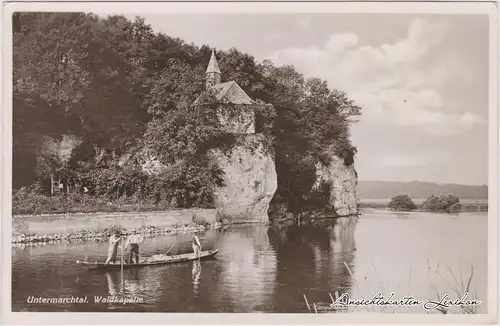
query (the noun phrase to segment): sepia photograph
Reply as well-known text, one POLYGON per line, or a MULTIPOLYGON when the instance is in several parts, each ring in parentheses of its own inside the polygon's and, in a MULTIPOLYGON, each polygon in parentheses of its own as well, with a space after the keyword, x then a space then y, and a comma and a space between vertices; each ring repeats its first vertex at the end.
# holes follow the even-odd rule
POLYGON ((497 41, 491 31, 499 28, 493 4, 477 4, 478 12, 426 11, 405 12, 264 10, 253 12, 223 10, 226 4, 204 2, 199 10, 176 12, 136 4, 121 11, 121 4, 89 10, 12 10, 3 20, 11 26, 11 74, 4 73, 4 83, 11 83, 8 128, 4 131, 2 155, 8 158, 9 194, 1 195, 11 217, 3 233, 10 261, 8 281, 8 313, 107 313, 111 319, 114 313, 228 313, 353 315, 486 316, 497 318, 496 295, 497 173, 490 160, 497 160, 497 111, 497 41))

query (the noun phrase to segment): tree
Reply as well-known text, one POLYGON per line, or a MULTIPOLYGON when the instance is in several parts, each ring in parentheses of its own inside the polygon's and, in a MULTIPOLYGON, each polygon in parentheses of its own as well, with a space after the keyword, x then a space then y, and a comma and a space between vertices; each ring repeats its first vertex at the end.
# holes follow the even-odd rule
POLYGON ((270 61, 265 61, 258 67, 264 84, 263 95, 275 109, 276 113, 273 128, 276 166, 278 175, 278 190, 273 201, 273 205, 284 201, 291 211, 302 211, 303 207, 314 206, 316 199, 311 189, 316 180, 315 167, 318 162, 328 164, 332 154, 342 157, 347 164, 352 164, 356 148, 351 145, 349 127, 351 123, 350 116, 359 115, 361 108, 351 101, 340 91, 331 91, 326 83, 317 78, 307 80, 291 66, 274 67, 270 61))
MULTIPOLYGON (((122 16, 101 17, 83 13, 15 13, 14 32, 14 187, 28 186, 52 170, 88 184, 92 193, 104 196, 130 195, 151 196, 157 201, 175 199, 180 206, 205 205, 211 201, 213 188, 221 182, 220 171, 210 160, 208 154, 211 149, 229 150, 235 143, 235 137, 224 133, 214 113, 216 106, 213 94, 202 94, 202 105, 191 105, 204 90, 204 72, 211 50, 207 45, 197 46, 152 30, 140 17, 131 21, 122 16), (43 152, 46 140, 60 142, 65 135, 76 136, 80 141, 64 164, 43 152), (143 174, 136 156, 144 149, 154 151, 165 168, 158 176, 143 174), (126 155, 131 158, 127 164, 120 163, 126 155)), ((236 81, 255 102, 256 131, 265 135, 267 145, 275 157, 278 179, 278 190, 273 202, 284 203, 294 211, 306 206, 314 207, 324 202, 326 190, 318 195, 310 190, 315 181, 315 168, 317 163, 327 164, 332 155, 339 155, 348 165, 353 163, 356 149, 350 142, 350 127, 355 117, 361 114, 361 109, 341 91, 333 89, 324 81, 318 78, 307 79, 292 66, 275 67, 268 59, 259 64, 251 55, 232 49, 217 52, 223 79, 236 81)))
POLYGON ((392 198, 387 206, 391 209, 397 211, 409 211, 413 210, 417 208, 416 204, 413 201, 408 195, 404 194, 405 195, 398 195, 392 198))
POLYGON ((461 206, 459 198, 450 194, 448 195, 442 195, 438 196, 432 195, 423 202, 422 207, 427 210, 433 212, 456 212, 461 210, 461 206))
POLYGON ((35 170, 37 153, 43 144, 42 140, 47 136, 53 139, 59 139, 65 134, 71 134, 102 147, 119 149, 130 144, 142 133, 148 114, 141 109, 142 100, 138 88, 137 74, 131 72, 139 67, 134 65, 134 55, 141 57, 142 53, 131 53, 130 49, 137 43, 137 29, 144 27, 140 21, 133 23, 122 17, 113 17, 103 20, 92 14, 74 13, 21 13, 16 16, 17 27, 14 33, 14 148, 14 160, 21 162, 21 166, 14 172, 14 183, 16 187, 30 182, 43 172, 35 170))

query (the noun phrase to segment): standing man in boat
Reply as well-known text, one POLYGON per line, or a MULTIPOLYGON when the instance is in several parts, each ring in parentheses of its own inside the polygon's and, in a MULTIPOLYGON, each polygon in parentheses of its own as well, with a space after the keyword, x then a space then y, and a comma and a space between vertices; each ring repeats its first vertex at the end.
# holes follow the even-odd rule
POLYGON ((109 264, 111 262, 115 263, 118 250, 118 243, 119 245, 121 238, 122 240, 121 232, 117 229, 110 238, 109 241, 110 244, 108 250, 108 256, 106 261, 105 264, 109 264))
POLYGON ((130 246, 130 253, 128 262, 129 264, 133 263, 133 259, 135 256, 137 265, 139 262, 139 244, 143 242, 145 240, 144 239, 141 234, 139 234, 137 230, 134 230, 132 235, 128 236, 127 242, 125 246, 127 248, 129 244, 130 246))
POLYGON ((201 252, 202 247, 199 239, 197 235, 197 232, 195 232, 193 236, 192 245, 195 259, 196 258, 200 258, 201 252))

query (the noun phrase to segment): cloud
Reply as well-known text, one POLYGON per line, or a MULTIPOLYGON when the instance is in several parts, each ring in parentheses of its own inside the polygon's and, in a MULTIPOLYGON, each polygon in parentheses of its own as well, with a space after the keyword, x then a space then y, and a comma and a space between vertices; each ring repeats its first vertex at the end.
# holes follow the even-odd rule
POLYGON ((470 129, 475 125, 478 124, 485 124, 486 122, 484 118, 478 115, 468 112, 467 112, 460 117, 460 122, 465 128, 470 129))
POLYGON ((333 34, 321 47, 289 48, 274 52, 268 58, 276 64, 291 64, 308 77, 317 76, 327 80, 330 86, 346 91, 350 97, 364 107, 363 114, 364 119, 385 124, 403 126, 436 136, 444 136, 465 132, 485 122, 484 118, 472 113, 460 113, 448 106, 442 95, 442 89, 447 83, 454 82, 454 78, 463 77, 464 73, 460 71, 460 65, 464 65, 455 53, 440 51, 438 47, 446 35, 447 29, 442 25, 433 24, 421 19, 414 19, 409 26, 405 38, 390 44, 382 44, 375 46, 360 44, 359 36, 353 33, 333 34))

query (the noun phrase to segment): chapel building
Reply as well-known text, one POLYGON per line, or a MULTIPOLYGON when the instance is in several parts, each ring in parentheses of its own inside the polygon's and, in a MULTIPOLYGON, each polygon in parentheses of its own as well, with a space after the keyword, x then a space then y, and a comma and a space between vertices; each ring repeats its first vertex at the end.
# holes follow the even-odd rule
MULTIPOLYGON (((206 90, 214 90, 218 104, 217 115, 225 131, 229 133, 242 134, 255 134, 255 114, 253 104, 255 103, 235 81, 230 81, 221 83, 221 72, 213 49, 211 55, 205 74, 205 84, 206 90)), ((193 105, 198 104, 198 99, 196 99, 193 105)))

